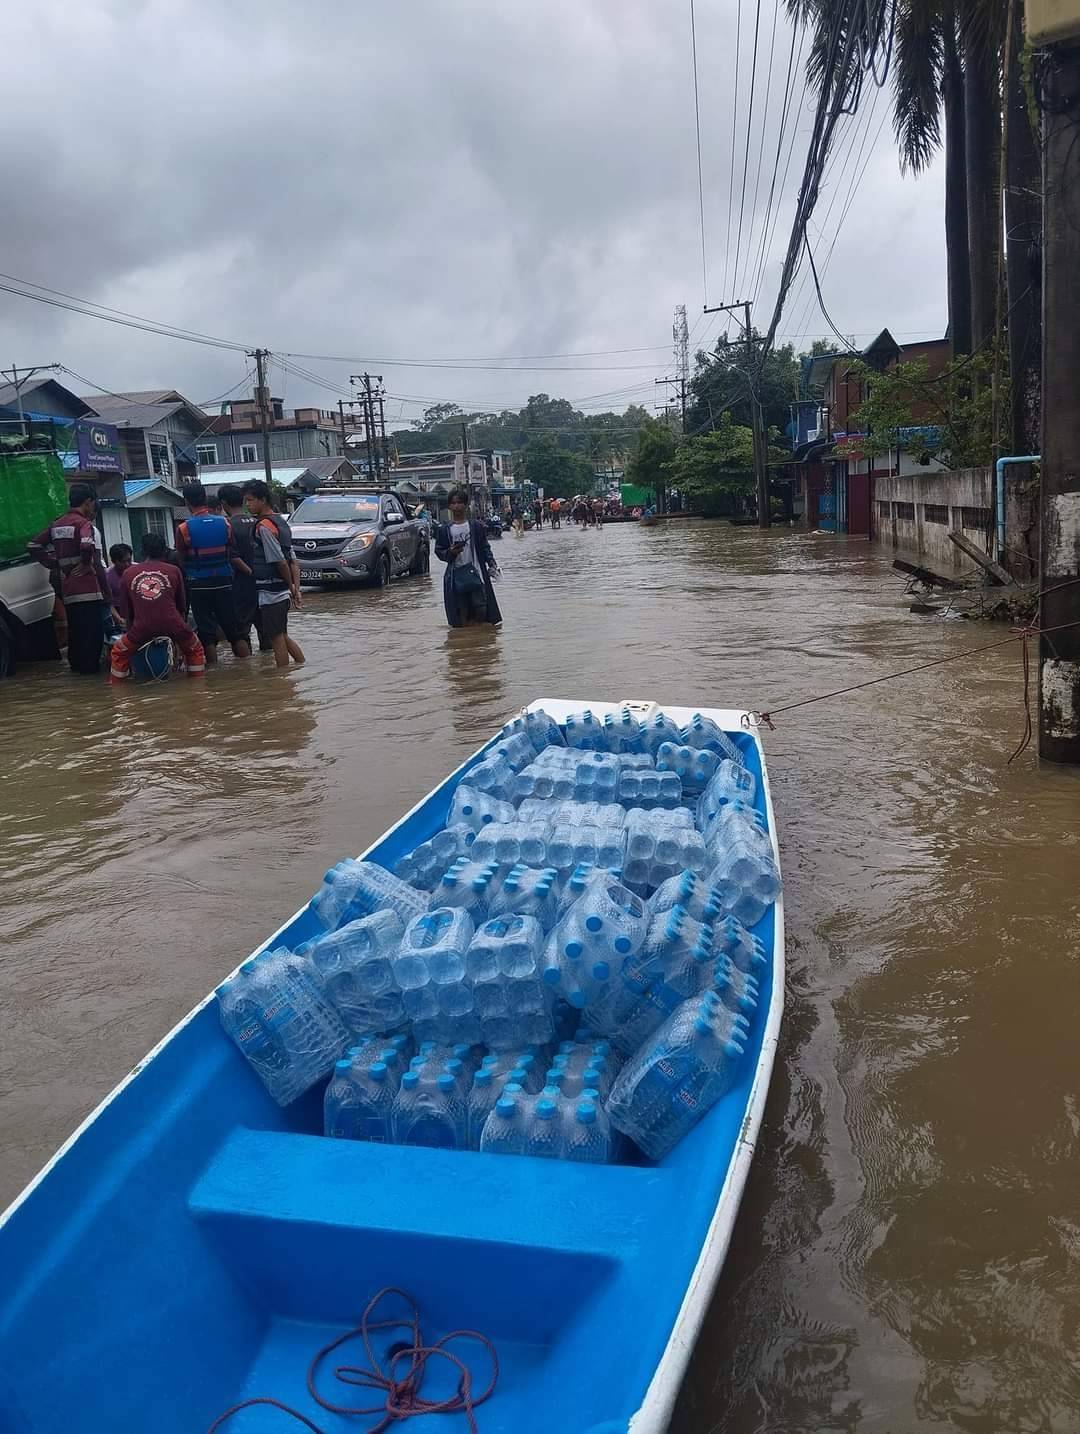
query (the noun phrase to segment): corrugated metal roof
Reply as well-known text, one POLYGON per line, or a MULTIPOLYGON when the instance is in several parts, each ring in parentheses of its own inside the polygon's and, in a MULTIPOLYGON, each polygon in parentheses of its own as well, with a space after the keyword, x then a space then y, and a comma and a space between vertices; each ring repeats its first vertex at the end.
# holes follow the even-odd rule
POLYGON ((182 495, 168 483, 156 476, 147 478, 125 479, 123 484, 125 501, 130 501, 157 488, 176 498, 178 503, 182 502, 182 495))
MULTIPOLYGON (((255 476, 262 476, 264 469, 262 463, 230 468, 217 465, 201 465, 199 479, 207 489, 216 489, 225 484, 230 483, 240 485, 255 476)), ((274 480, 286 486, 295 481, 311 469, 306 465, 284 467, 276 462, 271 466, 274 480)))

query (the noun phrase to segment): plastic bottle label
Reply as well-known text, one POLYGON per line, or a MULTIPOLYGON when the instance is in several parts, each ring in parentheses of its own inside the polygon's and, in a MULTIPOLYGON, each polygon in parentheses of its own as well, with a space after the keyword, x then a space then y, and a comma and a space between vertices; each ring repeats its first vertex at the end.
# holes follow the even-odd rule
POLYGON ((263 1013, 266 1026, 271 1030, 277 1029, 295 1018, 296 1013, 287 997, 281 996, 265 1008, 263 1013))

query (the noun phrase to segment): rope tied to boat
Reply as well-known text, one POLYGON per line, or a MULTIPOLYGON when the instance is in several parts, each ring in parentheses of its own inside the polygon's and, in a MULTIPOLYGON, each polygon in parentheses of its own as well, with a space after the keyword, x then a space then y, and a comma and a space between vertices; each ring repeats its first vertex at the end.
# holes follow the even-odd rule
MULTIPOLYGON (((418 1306, 406 1292, 390 1285, 378 1291, 367 1303, 358 1324, 317 1350, 306 1373, 309 1396, 327 1412, 348 1417, 381 1416, 363 1434, 382 1434, 395 1423, 421 1414, 464 1413, 471 1434, 479 1434, 474 1410, 493 1394, 499 1375, 498 1357, 491 1341, 476 1330, 458 1329, 429 1344, 422 1335, 418 1306), (344 1405, 333 1402, 317 1390, 317 1380, 324 1361, 342 1346, 355 1339, 361 1340, 368 1365, 342 1364, 333 1369, 334 1376, 342 1385, 378 1390, 384 1397, 380 1403, 367 1406, 344 1405), (428 1364, 433 1359, 444 1360, 460 1373, 456 1392, 444 1399, 426 1399, 421 1391, 428 1364), (481 1344, 490 1360, 491 1372, 487 1385, 480 1393, 473 1393, 473 1372, 448 1346, 463 1339, 481 1344), (403 1335, 380 1360, 372 1346, 372 1334, 390 1330, 401 1330, 403 1335), (408 1306, 409 1314, 373 1319, 376 1308, 390 1296, 398 1296, 408 1306)), ((258 1405, 277 1408, 314 1434, 327 1434, 307 1416, 272 1396, 259 1396, 237 1402, 215 1419, 206 1434, 214 1434, 241 1410, 258 1405)))
POLYGON ((873 686, 956 661, 1016 642, 1020 641, 1024 681, 1025 732, 1017 748, 1008 759, 1008 764, 1023 752, 1030 743, 1033 731, 1030 703, 1030 662, 1027 639, 1047 636, 1080 626, 1080 622, 1074 621, 1043 629, 1035 623, 1012 629, 1008 637, 938 658, 842 688, 813 696, 764 711, 753 711, 742 714, 741 724, 748 731, 754 723, 767 727, 771 732, 776 730, 773 719, 776 715, 819 702, 826 701, 873 686))

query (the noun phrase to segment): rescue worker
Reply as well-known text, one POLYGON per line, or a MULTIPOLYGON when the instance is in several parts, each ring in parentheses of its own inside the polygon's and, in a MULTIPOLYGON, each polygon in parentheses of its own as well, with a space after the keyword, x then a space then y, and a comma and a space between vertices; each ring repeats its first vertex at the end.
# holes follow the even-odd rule
POLYGON ((111 650, 110 683, 121 683, 128 677, 132 658, 143 646, 157 638, 167 637, 181 649, 189 677, 199 677, 205 674, 205 655, 201 642, 186 621, 187 598, 183 576, 179 568, 165 560, 166 542, 160 534, 148 531, 141 540, 142 561, 127 568, 122 577, 119 605, 121 614, 127 624, 126 630, 114 643, 111 650))
POLYGON ((237 616, 233 588, 233 572, 245 573, 252 571, 238 555, 231 526, 225 516, 209 512, 206 492, 201 483, 194 481, 184 485, 182 493, 191 515, 176 527, 176 549, 184 575, 196 631, 205 650, 206 662, 211 665, 217 662, 218 629, 223 632, 237 658, 250 657, 250 644, 242 637, 237 616))
POLYGON ((287 628, 290 605, 301 606, 297 564, 294 557, 291 531, 285 518, 273 510, 269 486, 262 480, 251 480, 245 486, 245 504, 255 523, 253 538, 254 574, 258 591, 260 633, 271 643, 277 667, 287 667, 291 658, 298 666, 306 660, 298 644, 288 634, 287 628))
POLYGON ((28 544, 31 556, 50 571, 50 577, 66 612, 68 631, 67 652, 72 672, 90 675, 99 672, 105 637, 105 616, 111 599, 105 572, 98 549, 93 521, 96 505, 94 490, 86 483, 74 483, 70 489, 68 510, 28 544))

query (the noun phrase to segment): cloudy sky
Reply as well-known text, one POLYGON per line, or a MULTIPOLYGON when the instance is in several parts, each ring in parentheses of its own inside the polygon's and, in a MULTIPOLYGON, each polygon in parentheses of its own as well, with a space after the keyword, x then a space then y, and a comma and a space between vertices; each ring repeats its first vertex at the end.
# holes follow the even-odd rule
MULTIPOLYGON (((672 308, 685 302, 695 343, 718 332, 701 307, 756 294, 755 322, 768 326, 812 112, 797 68, 776 188, 794 135, 786 187, 764 233, 792 33, 762 5, 745 197, 742 191, 755 6, 745 0, 737 52, 738 0, 696 0, 708 289, 703 293, 688 0, 313 0, 304 6, 280 0, 38 0, 7 15, 8 56, 3 106, 4 272, 11 277, 183 329, 275 351, 274 393, 331 407, 363 367, 384 374, 394 422, 439 399, 498 409, 544 390, 596 409, 658 399, 654 379, 670 371, 672 308), (741 90, 733 144, 735 70, 741 90)), ((888 98, 872 92, 838 136, 834 164, 811 228, 827 305, 839 328, 865 342, 887 324, 899 338, 941 336, 945 322, 941 165, 918 182, 899 174, 886 113, 888 98)), ((63 363, 106 390, 176 387, 199 403, 248 388, 244 353, 163 338, 0 292, 0 364, 63 363)), ((798 279, 779 329, 801 346, 827 327, 798 279)))

